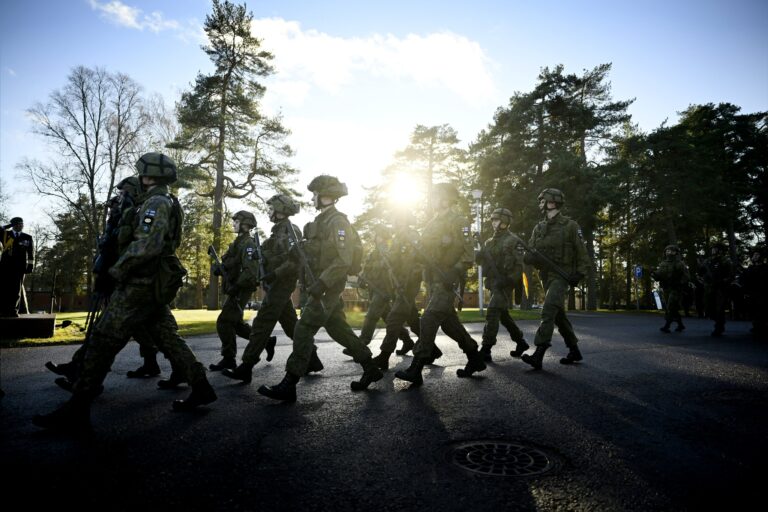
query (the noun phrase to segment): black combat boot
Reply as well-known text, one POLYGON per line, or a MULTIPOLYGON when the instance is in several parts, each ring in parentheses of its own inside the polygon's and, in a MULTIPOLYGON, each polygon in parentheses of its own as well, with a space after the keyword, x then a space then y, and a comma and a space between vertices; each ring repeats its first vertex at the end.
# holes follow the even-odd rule
POLYGON ((322 362, 319 358, 317 354, 317 348, 313 346, 313 351, 306 371, 305 375, 309 375, 310 373, 323 371, 324 367, 322 362))
POLYGON ((231 357, 224 357, 217 363, 209 365, 209 369, 212 371, 220 371, 227 368, 234 370, 237 366, 235 358, 231 357))
POLYGON ((382 352, 372 359, 374 363, 381 371, 386 372, 389 368, 389 359, 391 355, 390 353, 382 352))
POLYGON ((45 363, 45 367, 50 371, 58 375, 64 376, 69 380, 73 382, 77 379, 78 370, 77 366, 79 366, 73 362, 58 364, 49 361, 45 363))
POLYGON ((367 389, 369 385, 382 379, 384 375, 372 358, 369 358, 362 362, 361 362, 364 372, 360 380, 351 382, 351 387, 352 391, 361 391, 367 389))
POLYGON ((128 378, 135 378, 154 377, 160 375, 161 371, 159 366, 155 357, 149 357, 144 359, 144 364, 135 370, 131 370, 127 371, 126 376, 128 378))
POLYGON ((662 332, 666 333, 670 333, 671 332, 670 327, 671 323, 669 322, 665 322, 664 326, 662 326, 659 330, 662 332))
POLYGON ((90 420, 90 408, 91 400, 81 395, 74 395, 71 399, 63 405, 49 414, 41 415, 35 415, 32 420, 33 424, 39 427, 46 429, 78 434, 86 434, 92 431, 90 420))
POLYGON ((675 330, 675 332, 682 332, 684 329, 685 331, 685 327, 682 322, 683 321, 677 321, 678 324, 675 330))
POLYGON ((492 357, 491 353, 492 347, 491 345, 482 345, 480 352, 484 362, 492 362, 492 357))
POLYGON ((187 383, 188 381, 186 377, 184 377, 181 371, 172 370, 170 377, 167 379, 159 380, 157 384, 159 389, 175 389, 181 384, 187 383))
POLYGON ((481 371, 486 369, 483 352, 475 351, 467 354, 468 360, 464 369, 457 369, 457 376, 460 378, 466 378, 471 377, 473 373, 481 371))
POLYGON ((407 340, 403 340, 403 344, 401 349, 397 350, 396 349, 396 354, 402 356, 406 355, 408 352, 412 350, 415 345, 415 342, 409 338, 407 340))
POLYGON ((203 378, 203 379, 193 384, 192 385, 192 391, 188 397, 184 400, 177 400, 173 402, 173 410, 178 411, 190 411, 199 406, 208 404, 214 402, 217 398, 217 396, 207 379, 203 378))
MULTIPOLYGON (((73 394, 74 388, 74 382, 67 379, 63 377, 59 377, 54 381, 56 385, 65 390, 73 394)), ((103 385, 97 385, 94 389, 90 394, 94 398, 102 393, 104 389, 103 385)))
POLYGON ((259 387, 258 392, 263 395, 272 399, 290 402, 296 402, 296 384, 299 382, 300 378, 290 373, 286 372, 286 375, 280 383, 274 386, 269 386, 263 385, 259 387))
POLYGON ((277 338, 276 336, 271 336, 268 340, 265 347, 266 357, 266 361, 270 362, 274 357, 277 338))
POLYGON ((246 384, 250 384, 252 380, 252 370, 255 365, 250 363, 242 363, 233 370, 227 368, 223 369, 221 373, 222 375, 235 380, 239 380, 246 384))
POLYGON ((578 346, 573 346, 569 348, 569 352, 565 358, 560 358, 560 363, 565 365, 569 365, 582 360, 583 358, 578 346))
POLYGON ((434 345, 433 348, 432 352, 429 358, 426 359, 424 363, 426 365, 430 365, 434 364, 435 360, 439 359, 443 354, 441 350, 436 346, 438 345, 434 345))
POLYGON ((423 384, 422 370, 426 363, 422 358, 414 357, 408 369, 395 372, 395 377, 399 379, 411 382, 415 386, 419 386, 423 384))
POLYGON ((549 347, 549 345, 538 345, 533 355, 523 354, 521 357, 522 361, 530 365, 535 369, 538 370, 542 369, 542 364, 543 358, 545 353, 549 347))
POLYGON ((515 350, 509 352, 511 356, 517 358, 521 357, 524 352, 529 349, 529 346, 525 340, 521 340, 516 342, 517 344, 515 350))

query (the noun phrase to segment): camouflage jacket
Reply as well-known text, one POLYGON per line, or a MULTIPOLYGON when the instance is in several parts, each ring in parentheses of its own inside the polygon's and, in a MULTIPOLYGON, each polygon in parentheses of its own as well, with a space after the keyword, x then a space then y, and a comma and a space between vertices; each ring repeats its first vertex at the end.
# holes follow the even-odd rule
POLYGON ((392 276, 393 285, 399 285, 403 293, 409 300, 415 297, 418 293, 421 286, 423 267, 419 264, 416 249, 413 245, 418 243, 420 236, 417 231, 409 227, 396 229, 392 240, 390 249, 387 253, 388 260, 392 269, 392 276))
MULTIPOLYGON (((529 245, 539 251, 568 273, 579 272, 587 276, 591 263, 583 241, 581 231, 577 223, 568 217, 559 213, 552 218, 540 221, 534 228, 529 245)), ((540 270, 548 271, 545 264, 537 264, 540 270)), ((550 278, 557 274, 553 272, 548 272, 550 278)))
POLYGON ((725 254, 720 256, 713 256, 705 260, 703 268, 703 273, 702 277, 706 288, 727 288, 732 282, 735 276, 734 268, 730 258, 725 254))
POLYGON ((686 287, 690 279, 689 272, 686 266, 678 256, 671 259, 664 259, 659 265, 657 269, 653 272, 652 277, 658 281, 665 290, 681 290, 686 287))
POLYGON ((391 296, 393 290, 392 281, 382 255, 382 251, 387 249, 376 246, 365 258, 359 278, 369 283, 370 291, 384 295, 391 296))
POLYGON ((265 259, 265 268, 267 273, 275 273, 279 283, 289 283, 291 287, 295 287, 299 271, 299 266, 296 260, 296 256, 292 251, 292 246, 291 239, 288 229, 293 229, 294 234, 292 238, 297 241, 302 239, 302 235, 301 231, 297 226, 292 224, 289 219, 282 219, 273 225, 270 235, 262 244, 262 253, 265 259))
POLYGON ((118 237, 120 248, 120 256, 117 261, 109 270, 109 274, 119 282, 129 281, 150 282, 159 270, 159 263, 161 256, 174 254, 180 242, 180 235, 183 216, 180 207, 174 207, 174 200, 165 185, 158 185, 138 197, 136 207, 127 209, 123 212, 118 237))
POLYGON ((230 245, 221 258, 221 263, 227 275, 228 282, 226 283, 227 287, 234 286, 238 289, 238 293, 243 292, 252 291, 257 288, 259 279, 258 261, 255 241, 249 233, 240 233, 230 245))
POLYGON ((486 273, 486 288, 493 289, 499 282, 504 282, 503 287, 508 287, 520 280, 522 276, 523 266, 523 259, 521 250, 518 244, 521 241, 519 237, 508 230, 496 232, 492 237, 485 242, 484 249, 478 256, 478 264, 482 265, 486 273))
POLYGON ((469 227, 465 219, 449 209, 437 214, 423 229, 419 245, 425 268, 424 277, 427 282, 437 282, 443 280, 435 269, 436 267, 449 277, 456 277, 456 283, 459 276, 465 272, 468 267, 472 265, 474 258, 474 250, 469 227))
POLYGON ((353 246, 347 242, 347 234, 350 230, 350 224, 345 215, 340 213, 334 206, 320 213, 314 220, 306 226, 304 235, 305 239, 303 246, 308 259, 310 268, 316 279, 321 280, 326 287, 328 295, 340 294, 346 285, 347 273, 353 261, 353 246))

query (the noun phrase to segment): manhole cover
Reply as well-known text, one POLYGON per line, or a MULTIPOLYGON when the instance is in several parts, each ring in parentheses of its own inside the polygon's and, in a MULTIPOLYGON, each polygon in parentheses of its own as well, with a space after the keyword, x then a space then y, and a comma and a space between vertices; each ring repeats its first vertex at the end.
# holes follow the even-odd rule
POLYGON ((485 475, 521 477, 539 475, 551 471, 556 466, 543 451, 533 447, 518 443, 499 441, 472 441, 457 445, 449 454, 451 463, 465 470, 485 475))

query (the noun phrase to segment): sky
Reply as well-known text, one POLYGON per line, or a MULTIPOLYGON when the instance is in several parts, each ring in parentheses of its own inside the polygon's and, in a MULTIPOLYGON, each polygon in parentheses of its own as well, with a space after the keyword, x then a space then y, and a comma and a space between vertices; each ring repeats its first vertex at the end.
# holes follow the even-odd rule
MULTIPOLYGON (((492 121, 495 110, 506 105, 513 93, 533 90, 540 69, 563 64, 567 73, 578 73, 609 61, 613 66, 610 76, 614 100, 636 99, 629 110, 641 130, 650 131, 667 121, 674 124, 678 113, 692 104, 732 102, 747 112, 768 111, 768 2, 760 0, 538 1, 509 0, 313 1, 263 1, 246 3, 254 15, 253 32, 274 55, 275 74, 262 82, 268 88, 262 104, 266 113, 280 113, 292 134, 288 140, 297 153, 290 163, 301 170, 296 187, 300 190, 317 174, 334 174, 349 185, 350 196, 341 200, 338 206, 353 217, 364 208, 364 186, 375 185, 395 152, 405 147, 415 126, 451 124, 465 146, 492 121)), ((26 110, 63 86, 71 69, 81 65, 129 74, 149 94, 160 94, 172 106, 190 86, 198 72, 209 73, 213 67, 200 46, 206 41, 202 26, 211 4, 208 0, 0 0, 0 177, 10 198, 4 209, 29 223, 46 223, 51 205, 17 175, 16 166, 24 158, 47 158, 47 144, 32 132, 26 110)), ((296 219, 300 225, 313 212, 304 212, 296 219)))

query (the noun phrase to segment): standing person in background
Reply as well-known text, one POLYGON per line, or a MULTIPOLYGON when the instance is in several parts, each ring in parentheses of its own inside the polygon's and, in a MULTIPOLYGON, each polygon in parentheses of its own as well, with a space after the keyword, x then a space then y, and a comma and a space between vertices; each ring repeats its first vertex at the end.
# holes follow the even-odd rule
POLYGON ((689 273, 679 254, 679 249, 677 245, 668 245, 665 249, 665 257, 656 270, 651 273, 652 277, 660 283, 664 294, 665 316, 665 324, 659 329, 663 332, 669 333, 672 322, 677 322, 676 333, 684 330, 680 311, 683 294, 688 290, 689 278, 689 273))
POLYGON ((1 235, 2 249, 2 255, 0 261, 0 277, 2 284, 0 288, 0 316, 7 317, 19 317, 19 305, 23 291, 24 276, 32 272, 34 267, 34 250, 32 237, 28 234, 23 232, 24 223, 22 217, 14 217, 9 224, 3 226, 1 235))
POLYGON ((706 307, 708 316, 715 322, 714 328, 711 334, 712 337, 721 337, 725 329, 725 314, 729 300, 729 291, 735 277, 734 267, 727 253, 727 245, 721 241, 717 241, 711 247, 710 257, 704 261, 702 278, 704 282, 706 307))

